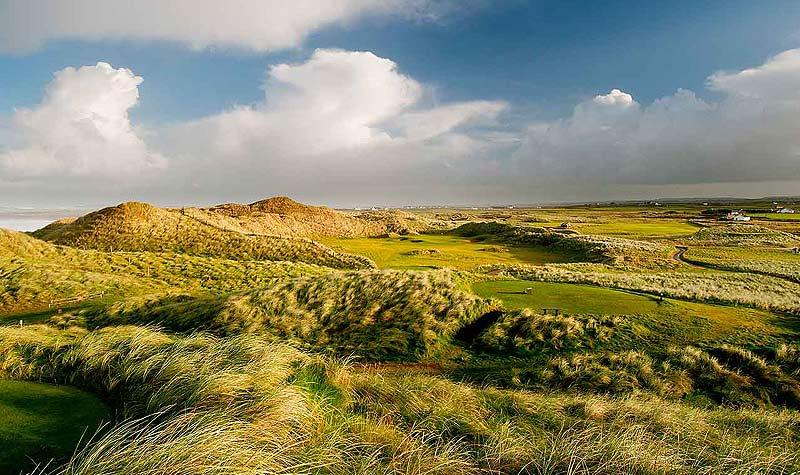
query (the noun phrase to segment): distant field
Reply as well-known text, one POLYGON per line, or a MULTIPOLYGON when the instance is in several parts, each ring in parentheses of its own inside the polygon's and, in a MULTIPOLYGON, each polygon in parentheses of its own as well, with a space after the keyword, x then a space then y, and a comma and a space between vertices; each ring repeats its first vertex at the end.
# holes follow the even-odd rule
POLYGON ((637 222, 626 221, 592 224, 582 224, 576 225, 576 229, 585 234, 594 234, 605 235, 637 239, 671 238, 690 235, 697 231, 699 228, 687 222, 681 221, 663 220, 665 221, 647 222, 637 222))
POLYGON ((772 220, 785 221, 800 221, 800 213, 789 214, 775 213, 754 213, 749 216, 760 218, 764 218, 772 220))
POLYGON ((473 285, 474 292, 482 297, 500 299, 508 309, 529 308, 537 312, 544 308, 559 308, 564 314, 626 315, 644 317, 635 319, 643 326, 639 329, 639 337, 659 343, 678 344, 711 342, 756 343, 767 341, 771 336, 797 333, 797 324, 763 311, 739 307, 733 307, 696 303, 669 299, 659 302, 657 298, 592 286, 561 283, 548 283, 529 281, 507 280, 478 282, 473 285), (526 288, 532 288, 531 293, 525 293, 526 288))
POLYGON ((448 267, 461 270, 470 270, 484 264, 500 263, 505 264, 538 264, 564 262, 571 262, 570 256, 541 247, 518 247, 474 242, 464 238, 446 235, 417 235, 400 237, 380 238, 324 239, 320 241, 336 250, 369 257, 381 268, 398 269, 423 269, 435 267, 440 268, 448 267), (434 253, 425 253, 430 250, 439 251, 434 253))
POLYGON ((34 468, 32 459, 40 463, 45 463, 51 459, 65 459, 71 455, 86 430, 87 437, 92 435, 102 420, 108 421, 110 417, 108 410, 102 402, 94 396, 72 388, 37 383, 0 380, 0 473, 17 473, 34 468))

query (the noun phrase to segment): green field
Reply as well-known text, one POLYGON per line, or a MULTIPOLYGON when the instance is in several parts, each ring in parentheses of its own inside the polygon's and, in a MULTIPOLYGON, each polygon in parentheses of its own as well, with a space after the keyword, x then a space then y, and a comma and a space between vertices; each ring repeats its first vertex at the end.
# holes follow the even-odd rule
POLYGON ((637 239, 673 238, 691 235, 700 228, 687 222, 679 220, 639 221, 621 220, 617 222, 613 222, 593 224, 579 224, 575 226, 580 232, 587 234, 594 234, 637 239))
POLYGON ((17 473, 22 470, 33 469, 35 463, 46 463, 51 459, 63 460, 71 455, 86 431, 86 437, 92 436, 102 420, 110 420, 108 409, 98 398, 73 388, 36 383, 0 380, 0 473, 17 473))
POLYGON ((446 235, 418 235, 383 238, 323 239, 321 241, 335 250, 370 257, 380 268, 397 269, 409 269, 452 268, 462 270, 471 270, 481 265, 498 263, 505 264, 537 264, 567 262, 572 260, 569 255, 550 250, 544 247, 526 247, 498 245, 476 242, 461 237, 446 235), (413 254, 434 249, 438 253, 413 254))
POLYGON ((760 218, 765 218, 770 220, 783 221, 800 221, 800 213, 789 214, 777 213, 755 213, 750 215, 751 217, 760 218))
POLYGON ((585 285, 514 280, 486 281, 473 284, 473 291, 482 297, 500 299, 507 309, 529 308, 537 312, 544 308, 557 308, 565 314, 625 315, 633 317, 638 326, 638 338, 657 344, 699 344, 722 341, 739 344, 760 344, 769 342, 775 337, 797 335, 798 329, 793 320, 755 309, 706 304, 669 299, 660 300, 655 297, 585 285))

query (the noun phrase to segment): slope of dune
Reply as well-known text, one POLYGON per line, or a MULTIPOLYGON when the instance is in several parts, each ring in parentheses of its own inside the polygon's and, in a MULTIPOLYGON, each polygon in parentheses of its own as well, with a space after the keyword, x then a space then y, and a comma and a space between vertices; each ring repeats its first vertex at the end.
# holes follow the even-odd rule
POLYGON ((128 202, 91 213, 72 221, 54 223, 33 233, 35 237, 54 243, 80 248, 110 251, 131 251, 178 252, 193 255, 216 257, 239 260, 259 260, 303 262, 337 268, 353 269, 374 267, 373 263, 365 258, 336 252, 325 246, 309 239, 275 235, 248 233, 226 227, 223 223, 208 219, 201 219, 185 209, 163 209, 144 203, 128 202))
POLYGON ((367 237, 383 235, 389 233, 407 234, 423 231, 428 227, 425 221, 411 214, 398 211, 365 212, 357 214, 350 214, 325 207, 304 205, 286 197, 275 197, 249 204, 224 204, 208 208, 185 208, 183 212, 201 222, 224 229, 249 234, 270 235, 313 238, 318 237, 367 237))

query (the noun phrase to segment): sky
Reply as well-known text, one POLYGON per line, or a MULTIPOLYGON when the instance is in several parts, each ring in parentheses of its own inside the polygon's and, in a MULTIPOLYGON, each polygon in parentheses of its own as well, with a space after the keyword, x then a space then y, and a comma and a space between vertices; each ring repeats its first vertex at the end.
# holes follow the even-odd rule
POLYGON ((301 201, 340 207, 387 205, 534 203, 692 197, 800 195, 800 3, 795 0, 676 0, 668 2, 551 0, 135 0, 0 0, 0 207, 11 209, 84 209, 135 200, 170 206, 252 201, 285 194, 301 201))

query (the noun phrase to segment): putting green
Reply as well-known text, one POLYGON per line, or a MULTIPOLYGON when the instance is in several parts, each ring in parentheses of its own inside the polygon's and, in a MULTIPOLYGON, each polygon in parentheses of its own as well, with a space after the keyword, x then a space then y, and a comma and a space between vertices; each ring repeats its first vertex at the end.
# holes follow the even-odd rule
POLYGON ((672 238, 692 235, 700 228, 685 221, 675 220, 629 221, 621 220, 617 222, 590 224, 579 224, 575 226, 580 232, 587 234, 594 234, 628 238, 631 239, 647 239, 672 238))
POLYGON ((72 388, 46 384, 4 380, 0 380, 0 473, 17 473, 32 470, 36 463, 45 464, 51 459, 62 460, 68 458, 73 452, 84 434, 91 436, 99 426, 102 420, 111 420, 108 408, 95 396, 72 388))

